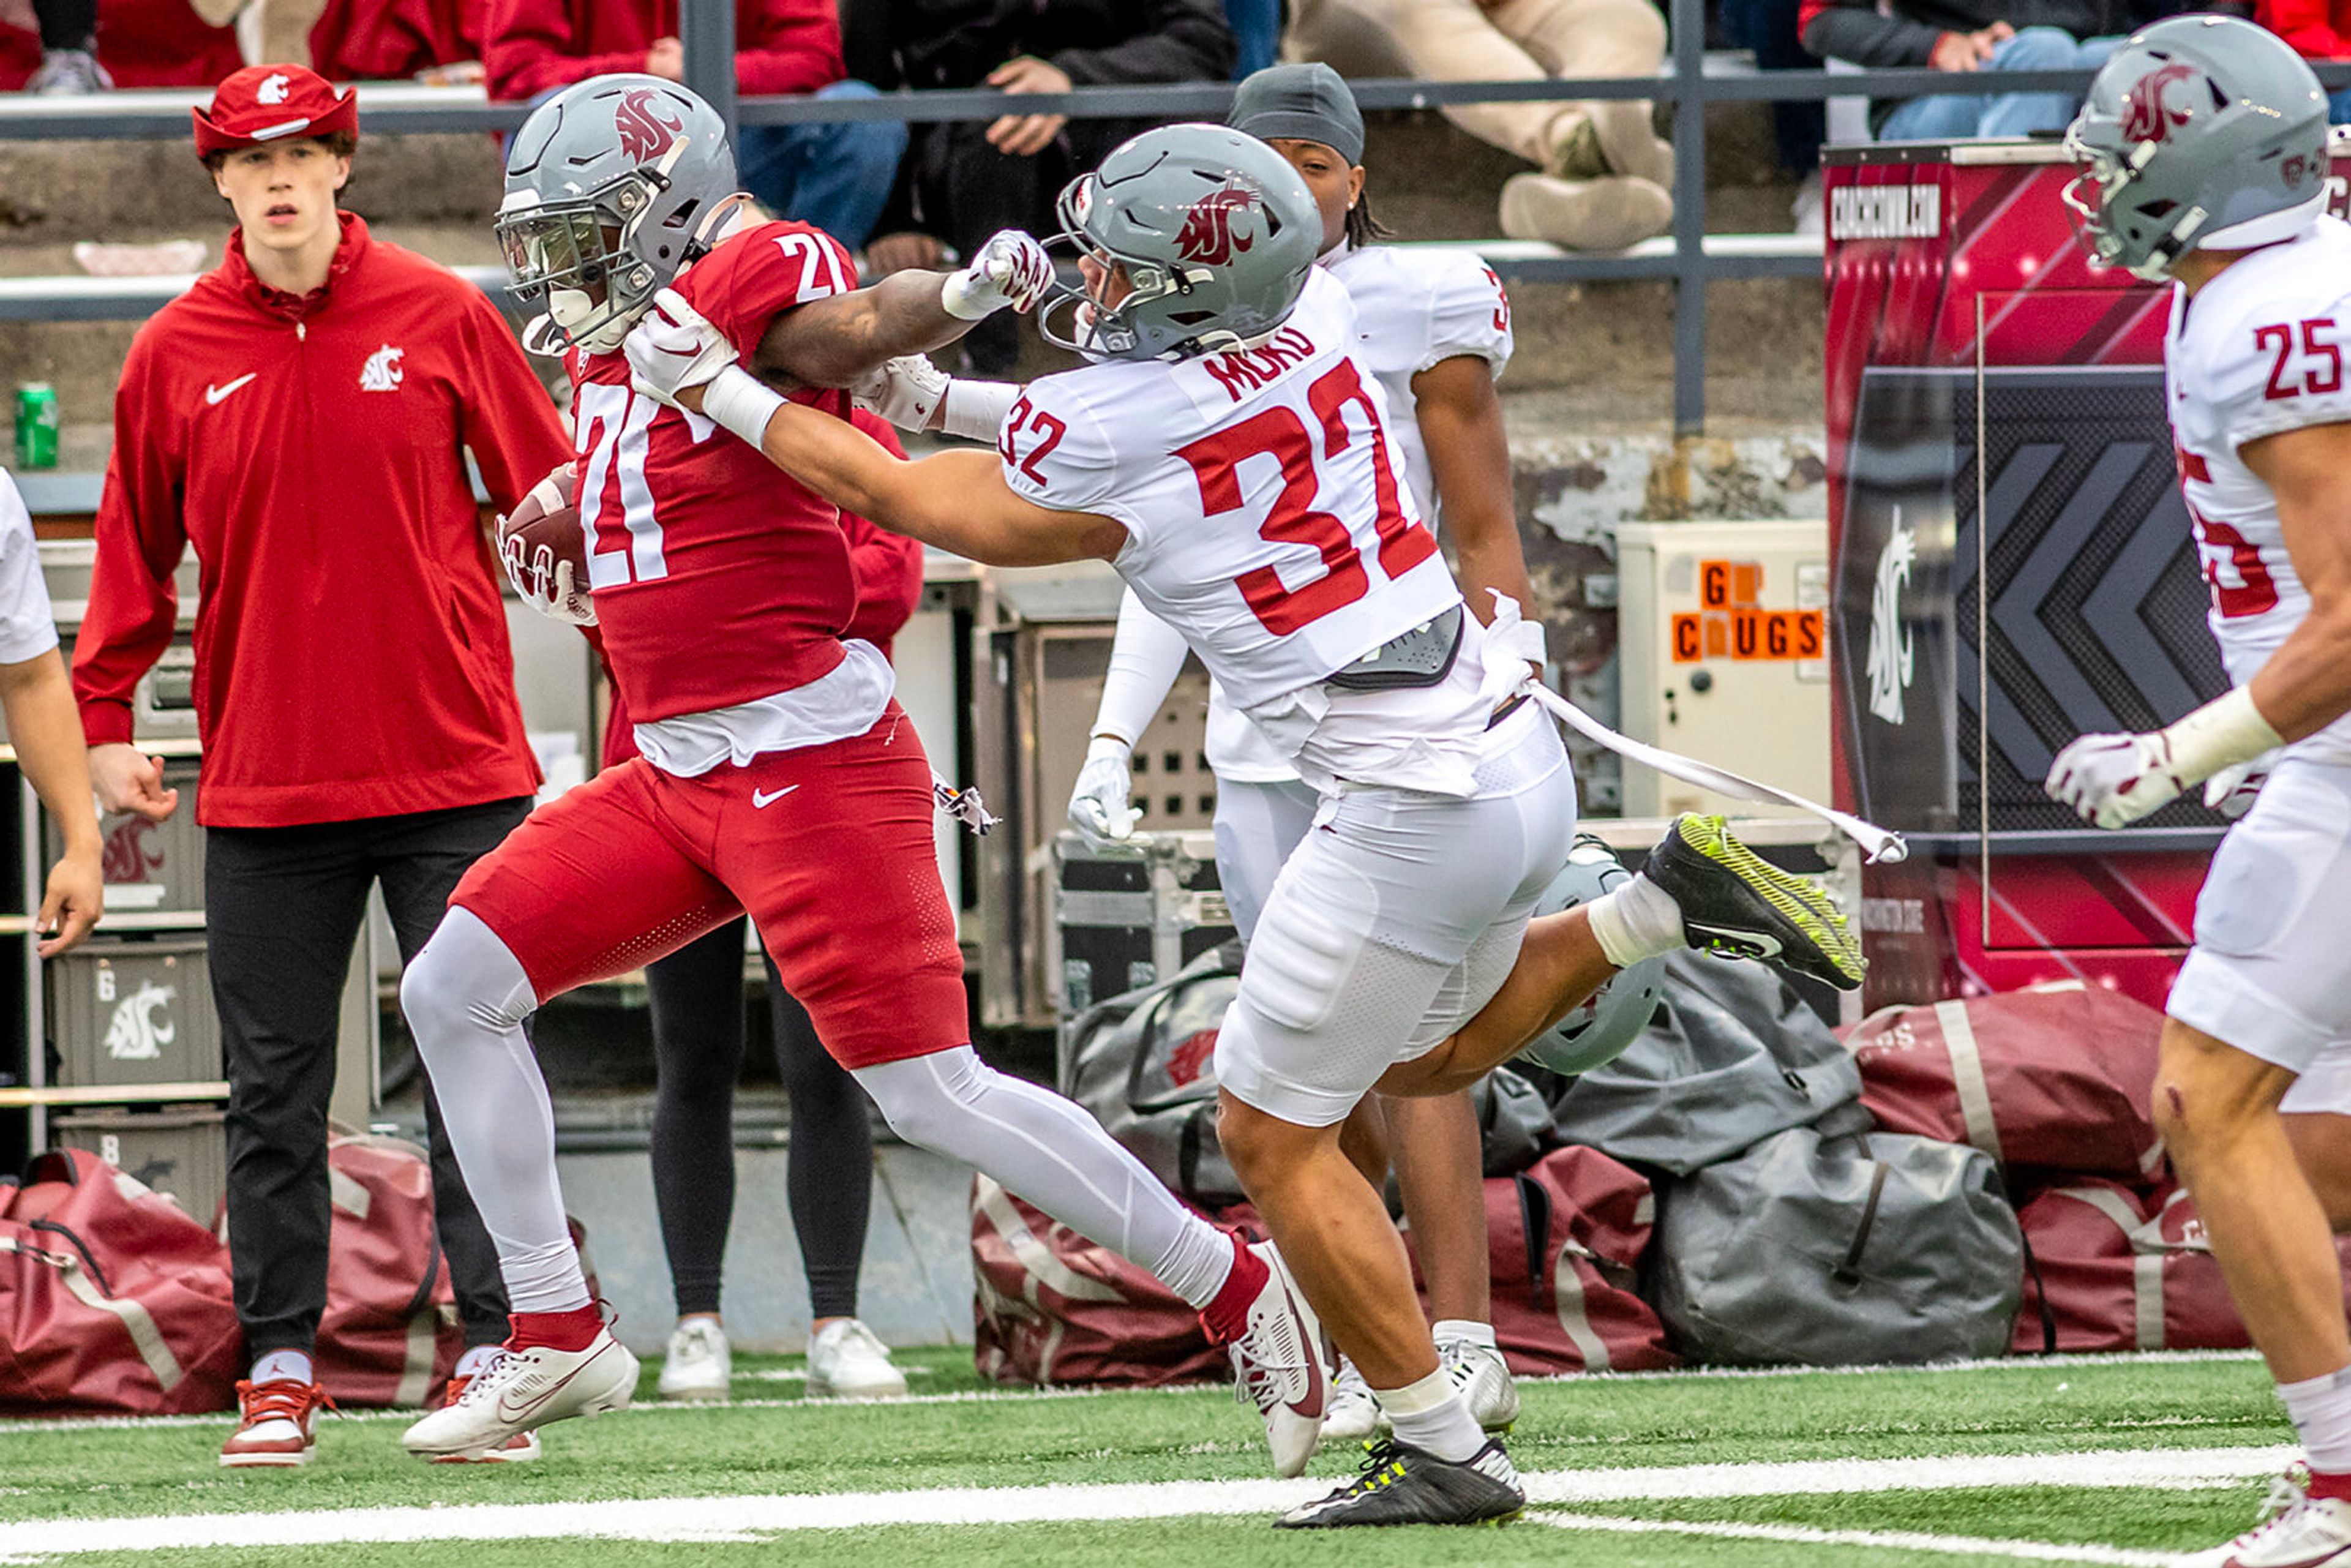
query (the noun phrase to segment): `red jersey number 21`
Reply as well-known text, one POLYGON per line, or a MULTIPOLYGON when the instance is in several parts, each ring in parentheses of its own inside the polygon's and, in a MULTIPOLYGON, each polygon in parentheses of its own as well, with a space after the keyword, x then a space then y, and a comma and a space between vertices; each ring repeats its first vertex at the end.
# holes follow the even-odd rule
MULTIPOLYGON (((1311 508, 1319 485, 1317 443, 1295 410, 1278 405, 1178 450, 1195 472, 1206 514, 1212 517, 1241 507, 1244 498, 1237 469, 1247 458, 1271 455, 1280 463, 1282 487, 1259 531, 1270 542, 1311 545, 1322 557, 1323 574, 1292 589, 1270 567, 1258 568, 1235 580, 1250 609, 1270 632, 1285 636, 1364 597, 1369 589, 1368 575, 1347 523, 1330 513, 1311 508)), ((1380 570, 1394 580, 1437 553, 1434 535, 1404 516, 1381 423, 1353 361, 1343 361, 1310 386, 1308 402, 1321 427, 1320 458, 1336 458, 1358 439, 1344 417, 1351 405, 1360 410, 1367 428, 1373 466, 1380 570)))

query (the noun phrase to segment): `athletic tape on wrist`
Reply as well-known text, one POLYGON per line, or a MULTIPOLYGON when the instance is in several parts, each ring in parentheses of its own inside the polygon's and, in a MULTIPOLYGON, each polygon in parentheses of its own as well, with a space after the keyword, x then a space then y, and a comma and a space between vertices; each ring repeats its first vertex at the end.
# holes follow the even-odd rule
POLYGON ((763 447, 766 426, 786 400, 738 366, 726 369, 709 383, 704 398, 704 415, 756 448, 763 447))
POLYGON ((2199 782, 2230 767, 2251 760, 2283 744, 2283 738, 2258 709, 2247 686, 2237 686, 2220 697, 2195 710, 2162 732, 2168 747, 2174 775, 2183 786, 2199 782))
POLYGON ((946 434, 967 439, 992 442, 997 436, 1004 416, 1023 390, 1016 383, 956 379, 950 379, 941 403, 941 429, 946 434))

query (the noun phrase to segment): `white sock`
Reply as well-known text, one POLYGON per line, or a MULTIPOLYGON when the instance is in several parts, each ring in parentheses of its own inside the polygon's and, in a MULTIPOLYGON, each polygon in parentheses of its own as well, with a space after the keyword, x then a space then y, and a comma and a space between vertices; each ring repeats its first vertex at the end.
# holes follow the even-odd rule
POLYGON ((1468 1462, 1488 1441, 1448 1375, 1441 1368, 1401 1390, 1374 1390, 1375 1398, 1390 1417, 1396 1440, 1453 1463, 1468 1462))
POLYGON ((1673 899, 1640 873, 1635 873, 1630 882, 1586 904, 1591 928, 1605 957, 1619 969, 1687 946, 1681 911, 1673 899))
POLYGON ((2351 1473, 2351 1366, 2332 1374, 2296 1383, 2278 1385, 2278 1391, 2302 1442, 2305 1458, 2314 1472, 2335 1475, 2351 1473))
POLYGON ((454 1376, 468 1378, 481 1375, 504 1353, 504 1346, 492 1344, 472 1346, 464 1352, 455 1365, 454 1376))
POLYGON ((256 1385, 275 1381, 290 1380, 308 1385, 315 1381, 313 1361, 310 1354, 298 1350, 285 1349, 266 1354, 254 1362, 249 1380, 256 1385))
POLYGON ((1432 1337, 1440 1348, 1449 1343, 1472 1343, 1487 1349, 1499 1349, 1495 1331, 1491 1324, 1472 1320, 1440 1320, 1432 1326, 1432 1337))

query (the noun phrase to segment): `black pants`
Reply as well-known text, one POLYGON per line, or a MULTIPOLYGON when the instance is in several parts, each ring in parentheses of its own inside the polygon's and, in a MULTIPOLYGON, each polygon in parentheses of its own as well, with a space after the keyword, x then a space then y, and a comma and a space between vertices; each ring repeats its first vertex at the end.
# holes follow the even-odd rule
POLYGON ((44 50, 93 48, 98 17, 98 0, 32 0, 44 50))
MULTIPOLYGON (((285 828, 207 830, 205 880, 208 958, 229 1083, 226 1202, 237 1311, 254 1357, 282 1349, 310 1351, 326 1299, 330 1215, 327 1139, 340 998, 371 885, 380 882, 404 965, 435 929, 462 873, 526 817, 532 802, 519 798, 469 808, 285 828)), ((439 1234, 469 1346, 505 1339, 507 1306, 496 1251, 462 1178, 428 1081, 425 1102, 439 1234)))
MULTIPOLYGON (((679 1315, 719 1311, 723 1256, 736 1195, 731 1107, 746 1050, 743 986, 744 923, 739 917, 646 967, 659 1086, 650 1138, 655 1194, 679 1315)), ((824 1049, 805 1009, 786 992, 770 960, 767 974, 779 1073, 789 1101, 787 1193, 816 1319, 853 1316, 869 1213, 872 1155, 868 1097, 824 1049)))
MULTIPOLYGON (((1047 235, 1061 229, 1054 204, 1063 186, 1077 174, 1092 170, 1109 152, 1144 128, 1145 121, 1071 120, 1053 143, 1031 157, 1000 153, 986 141, 987 121, 947 123, 917 128, 910 155, 914 195, 922 226, 967 256, 997 231, 1015 227, 1047 235)), ((1019 317, 1002 310, 976 325, 963 341, 977 372, 992 375, 1009 374, 1017 357, 1019 317)))

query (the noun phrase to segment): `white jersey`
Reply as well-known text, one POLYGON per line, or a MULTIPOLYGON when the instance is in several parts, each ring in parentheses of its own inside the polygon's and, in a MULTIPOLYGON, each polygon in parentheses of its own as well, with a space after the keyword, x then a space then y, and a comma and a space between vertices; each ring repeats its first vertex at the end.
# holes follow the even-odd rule
POLYGON ((1466 634, 1455 680, 1420 693, 1343 694, 1322 683, 1359 657, 1462 602, 1449 570, 1397 474, 1402 465, 1380 383, 1355 354, 1356 316, 1344 288, 1316 269, 1288 320, 1252 349, 1185 360, 1103 362, 1040 379, 1006 414, 998 445, 1013 491, 1045 507, 1105 515, 1125 525, 1128 539, 1113 564, 1149 610, 1182 634, 1228 695, 1311 783, 1344 781, 1468 793, 1491 703, 1480 703, 1479 637, 1466 634), (1362 718, 1369 709, 1411 706, 1434 720, 1375 735, 1362 718))
MULTIPOLYGON (((1358 321, 1355 353, 1379 379, 1394 417, 1389 431, 1404 453, 1406 481, 1422 517, 1434 530, 1441 520, 1412 385, 1413 378, 1447 359, 1465 356, 1484 360, 1498 379, 1513 351, 1509 299, 1497 274, 1469 251, 1425 251, 1376 246, 1332 251, 1319 264, 1343 285, 1355 308, 1358 321)), ((1206 757, 1217 776, 1249 782, 1277 782, 1296 777, 1259 732, 1212 685, 1205 743, 1206 757)))
MULTIPOLYGON (((2312 425, 2351 420, 2351 227, 2325 215, 2300 238, 2251 253, 2205 285, 2191 299, 2176 285, 2166 350, 2168 399, 2182 486, 2212 603, 2208 619, 2232 683, 2248 684, 2306 615, 2311 601, 2287 554, 2273 494, 2239 458, 2240 447, 2264 437, 2312 425)), ((2290 747, 2294 756, 2351 764, 2351 716, 2290 747)))

